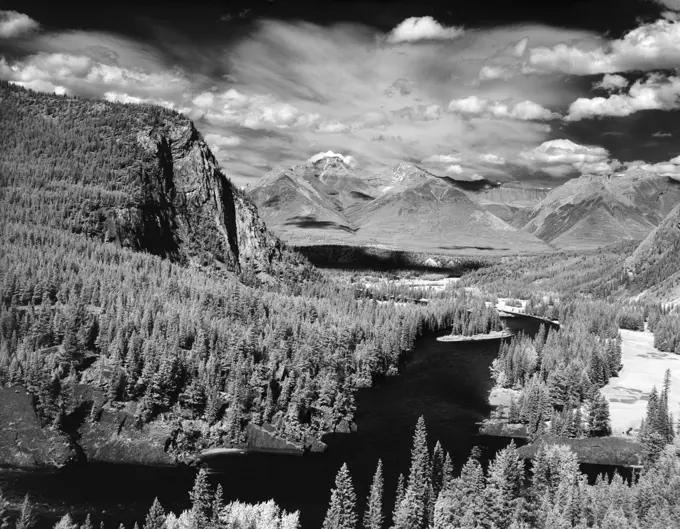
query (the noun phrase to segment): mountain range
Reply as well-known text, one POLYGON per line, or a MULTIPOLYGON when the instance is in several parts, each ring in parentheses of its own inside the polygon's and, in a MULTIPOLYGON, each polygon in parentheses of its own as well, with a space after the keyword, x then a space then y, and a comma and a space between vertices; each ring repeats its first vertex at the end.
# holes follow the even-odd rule
MULTIPOLYGON (((347 245, 367 245, 413 251, 493 251, 510 252, 518 249, 537 252, 550 251, 550 247, 534 235, 520 230, 493 213, 491 207, 502 204, 502 198, 488 197, 489 210, 474 199, 474 194, 489 191, 497 185, 490 182, 464 182, 434 175, 413 164, 403 162, 393 169, 379 174, 368 174, 351 166, 338 157, 330 156, 306 164, 287 168, 277 168, 265 175, 249 193, 269 228, 292 245, 338 244, 347 245)), ((508 207, 522 209, 518 200, 508 207)))

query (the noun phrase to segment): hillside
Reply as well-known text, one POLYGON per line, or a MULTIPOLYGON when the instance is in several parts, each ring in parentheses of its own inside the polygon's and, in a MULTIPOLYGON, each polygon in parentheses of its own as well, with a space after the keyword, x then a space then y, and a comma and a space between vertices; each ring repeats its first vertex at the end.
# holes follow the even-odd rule
POLYGON ((218 167, 217 162, 191 121, 177 113, 151 106, 132 107, 36 93, 1 83, 0 98, 3 114, 0 136, 0 183, 4 191, 2 200, 5 219, 10 222, 27 222, 84 234, 102 241, 114 241, 122 246, 170 258, 178 262, 217 265, 238 273, 247 263, 266 270, 280 253, 280 243, 266 229, 252 203, 235 189, 218 167))
POLYGON ((526 186, 519 182, 509 182, 494 186, 488 186, 488 188, 467 192, 472 199, 491 213, 514 226, 521 226, 526 222, 526 218, 532 213, 534 207, 544 199, 550 193, 550 188, 543 188, 526 186))
POLYGON ((418 334, 439 329, 455 309, 445 302, 402 308, 359 303, 351 286, 329 280, 270 234, 250 200, 232 187, 190 120, 160 107, 121 104, 38 93, 0 82, 0 401, 3 405, 0 435, 0 465, 61 466, 73 459, 118 463, 163 464, 190 459, 203 450, 214 446, 272 450, 324 450, 319 438, 328 431, 350 431, 353 423, 355 390, 372 385, 373 379, 398 371, 401 355, 412 348, 418 334))
POLYGON ((674 301, 680 299, 680 205, 676 205, 657 228, 652 231, 640 244, 635 251, 626 261, 624 266, 631 282, 639 290, 647 290, 645 295, 667 301, 674 301))
POLYGON ((350 246, 370 245, 410 251, 453 252, 467 252, 550 251, 549 247, 533 236, 519 231, 477 204, 466 194, 493 186, 487 182, 483 185, 470 186, 449 178, 440 178, 412 164, 404 163, 382 173, 368 174, 344 164, 339 158, 332 157, 299 166, 271 171, 248 193, 260 210, 268 226, 289 243, 300 246, 338 244, 350 246))
POLYGON ((638 170, 631 170, 625 173, 603 176, 584 175, 554 189, 533 208, 522 229, 560 249, 578 249, 595 248, 623 240, 641 240, 651 232, 680 200, 680 183, 670 178, 638 170))

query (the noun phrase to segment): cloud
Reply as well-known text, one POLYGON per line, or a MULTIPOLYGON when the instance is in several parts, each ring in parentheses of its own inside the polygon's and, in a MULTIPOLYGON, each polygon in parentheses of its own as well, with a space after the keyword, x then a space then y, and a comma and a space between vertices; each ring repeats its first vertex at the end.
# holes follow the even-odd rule
POLYGON ((610 159, 609 153, 604 147, 581 145, 565 139, 547 141, 532 149, 520 153, 518 161, 533 171, 540 171, 558 177, 563 177, 575 172, 597 171, 603 167, 599 164, 607 163, 610 159))
POLYGON ((484 163, 492 164, 497 165, 504 165, 506 162, 505 158, 492 153, 486 153, 479 156, 479 160, 484 163))
POLYGON ((655 0, 657 4, 663 5, 668 8, 676 11, 680 11, 680 0, 655 0))
POLYGON ((325 152, 320 152, 310 157, 307 161, 309 163, 316 163, 316 162, 326 158, 336 158, 348 165, 352 167, 356 167, 358 165, 355 159, 351 156, 347 156, 329 151, 325 152))
POLYGON ((344 133, 350 131, 351 127, 338 121, 331 121, 318 124, 317 128, 318 132, 331 134, 344 133))
POLYGON ((680 77, 667 77, 654 74, 644 79, 637 80, 630 88, 627 94, 613 94, 606 98, 602 97, 590 98, 579 98, 571 104, 565 120, 570 121, 577 121, 590 118, 607 116, 624 117, 643 110, 670 110, 680 107, 680 77))
POLYGON ((588 39, 574 45, 563 43, 550 47, 543 46, 532 48, 529 52, 529 65, 539 70, 560 72, 577 75, 586 75, 634 71, 638 70, 645 71, 660 69, 673 69, 680 66, 680 21, 673 19, 660 19, 654 22, 642 25, 626 33, 622 38, 609 41, 594 38, 588 39))
POLYGON ((498 66, 488 65, 482 67, 479 72, 478 77, 480 81, 490 80, 505 79, 510 77, 515 74, 509 69, 502 66, 498 66))
POLYGON ((461 162, 462 158, 458 156, 452 155, 432 155, 422 160, 421 163, 450 163, 455 164, 461 162))
POLYGON ((34 32, 40 28, 40 24, 26 15, 15 11, 0 10, 0 38, 8 39, 21 37, 34 32))
POLYGON ((453 165, 449 165, 446 169, 446 172, 450 174, 461 174, 465 171, 464 170, 460 165, 456 164, 451 164, 453 165))
POLYGON ((226 147, 234 147, 240 145, 242 142, 240 138, 235 136, 224 136, 217 134, 211 133, 205 135, 205 140, 208 144, 214 151, 218 151, 226 147))
POLYGON ((393 114, 404 119, 414 121, 428 121, 440 119, 442 112, 442 107, 436 104, 430 105, 422 105, 407 107, 394 111, 393 114))
POLYGON ((629 83, 627 79, 621 75, 613 74, 605 74, 603 78, 599 82, 594 83, 593 88, 596 89, 601 89, 605 90, 609 92, 617 90, 621 90, 627 87, 629 83))
POLYGON ((455 99, 450 102, 448 108, 449 111, 467 115, 488 115, 497 118, 506 118, 524 121, 537 120, 549 120, 558 117, 558 115, 543 107, 531 101, 525 101, 511 105, 507 103, 481 98, 473 95, 462 99, 455 99))
POLYGON ((471 89, 483 65, 517 69, 522 60, 515 55, 522 42, 548 46, 584 33, 537 25, 475 30, 474 38, 426 39, 394 46, 380 44, 386 34, 355 24, 317 25, 313 23, 254 20, 250 32, 224 41, 196 44, 164 30, 157 40, 158 27, 150 28, 150 37, 142 41, 96 31, 61 31, 35 34, 31 39, 16 41, 19 52, 0 60, 0 78, 44 90, 130 103, 156 103, 182 112, 194 121, 205 136, 241 139, 239 144, 218 146, 216 155, 226 173, 239 184, 263 174, 274 166, 298 164, 317 152, 351 152, 367 171, 378 171, 404 160, 423 160, 435 153, 456 153, 455 160, 440 160, 438 170, 462 163, 466 174, 509 173, 514 166, 499 167, 479 160, 479 153, 492 153, 511 161, 521 152, 550 138, 550 125, 536 122, 551 115, 547 108, 563 108, 583 94, 582 88, 551 75, 510 77, 502 83, 488 81, 471 89), (450 101, 471 96, 490 102, 486 112, 472 115, 445 111, 450 101))
POLYGON ((410 17, 403 21, 387 34, 386 41, 391 44, 404 43, 411 43, 426 40, 450 40, 455 39, 464 34, 465 30, 461 27, 446 27, 437 22, 433 17, 427 16, 422 17, 410 17))

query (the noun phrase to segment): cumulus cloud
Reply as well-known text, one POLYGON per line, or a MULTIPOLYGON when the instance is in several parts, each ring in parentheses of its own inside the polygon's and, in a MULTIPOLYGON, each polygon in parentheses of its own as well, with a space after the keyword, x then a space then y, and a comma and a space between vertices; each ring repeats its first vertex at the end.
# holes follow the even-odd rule
POLYGON ((460 157, 455 155, 433 155, 423 159, 421 163, 447 163, 456 164, 464 160, 460 157))
POLYGON ((563 177, 575 172, 586 172, 601 169, 603 164, 610 161, 609 153, 605 148, 598 146, 590 146, 577 144, 567 139, 548 140, 532 149, 521 152, 518 161, 534 171, 540 171, 558 177, 563 177))
POLYGON ((436 104, 430 105, 419 105, 410 107, 406 107, 392 112, 393 114, 403 119, 415 121, 427 121, 436 120, 440 118, 442 114, 442 107, 436 104))
POLYGON ((347 156, 337 153, 330 151, 325 152, 320 152, 310 157, 307 161, 309 163, 315 163, 323 159, 330 158, 336 158, 348 165, 354 167, 358 165, 355 159, 351 156, 347 156))
POLYGON ((639 169, 655 173, 662 176, 666 176, 674 179, 680 181, 680 156, 677 156, 665 162, 651 164, 641 161, 635 161, 627 164, 627 169, 639 169))
POLYGON ((213 150, 218 151, 223 148, 234 147, 241 144, 241 138, 234 136, 223 136, 219 134, 209 133, 211 134, 206 134, 204 139, 213 150))
POLYGON ((393 44, 402 43, 409 43, 426 40, 450 40, 455 39, 464 34, 465 30, 461 27, 445 27, 430 16, 422 17, 410 17, 403 21, 387 34, 386 41, 393 44))
POLYGON ((338 121, 332 121, 328 122, 318 123, 317 130, 322 133, 334 134, 347 132, 351 130, 351 127, 338 121))
POLYGON ((497 165, 504 165, 506 162, 505 158, 492 153, 486 153, 479 156, 479 160, 484 163, 492 164, 497 165))
POLYGON ((654 0, 659 4, 663 5, 666 7, 675 11, 680 11, 680 0, 654 0))
POLYGON ((478 77, 480 81, 491 80, 505 79, 511 77, 513 74, 511 70, 505 67, 501 66, 486 65, 481 68, 479 72, 478 77))
POLYGON ((446 169, 446 172, 450 174, 461 174, 465 171, 464 170, 461 165, 455 164, 451 164, 453 165, 449 165, 446 169))
POLYGON ((617 90, 621 90, 627 87, 629 83, 627 79, 621 75, 613 74, 605 74, 601 80, 593 84, 593 89, 601 89, 605 90, 609 92, 617 90))
POLYGON ((505 102, 497 101, 493 101, 473 95, 462 99, 455 99, 449 102, 448 110, 466 115, 488 115, 497 118, 506 118, 524 121, 539 120, 547 120, 556 118, 558 115, 543 107, 531 101, 523 101, 513 105, 505 102))
POLYGON ((533 48, 529 51, 529 65, 540 70, 561 72, 578 75, 589 75, 601 73, 613 73, 639 70, 648 71, 659 69, 673 69, 680 66, 680 21, 673 19, 660 19, 654 22, 642 25, 626 33, 622 38, 610 41, 602 41, 602 39, 589 39, 574 45, 563 43, 550 47, 541 46, 533 48))
POLYGON ((14 11, 4 10, 0 10, 0 38, 8 39, 21 37, 38 30, 40 27, 39 23, 25 14, 14 11))
POLYGON ((590 98, 579 98, 571 104, 565 120, 574 121, 596 117, 609 116, 624 117, 643 110, 670 110, 680 107, 680 78, 676 77, 667 78, 659 75, 651 75, 646 78, 636 81, 626 94, 613 94, 606 98, 602 97, 590 98))

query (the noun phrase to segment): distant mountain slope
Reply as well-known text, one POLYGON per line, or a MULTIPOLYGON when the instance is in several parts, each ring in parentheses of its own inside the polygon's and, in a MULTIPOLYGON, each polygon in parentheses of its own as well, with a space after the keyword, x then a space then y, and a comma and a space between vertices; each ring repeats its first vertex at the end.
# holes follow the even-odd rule
POLYGON ((631 256, 625 261, 625 268, 634 284, 643 289, 650 289, 649 295, 662 299, 671 300, 680 299, 680 204, 678 204, 666 217, 657 228, 646 237, 631 256))
POLYGON ((526 222, 526 218, 532 213, 534 207, 550 193, 551 189, 526 186, 519 182, 508 182, 493 186, 488 186, 483 189, 468 192, 469 196, 488 211, 514 226, 521 226, 526 222))
POLYGON ((190 120, 177 113, 157 107, 141 105, 126 105, 37 93, 3 82, 0 86, 0 109, 3 125, 0 131, 0 186, 3 191, 1 201, 4 219, 11 222, 38 224, 88 235, 102 241, 115 241, 122 246, 171 258, 176 261, 220 265, 238 272, 246 262, 266 268, 280 251, 280 243, 266 228, 251 201, 234 187, 220 170, 213 155, 190 120))
POLYGON ((480 207, 465 194, 449 182, 443 179, 432 177, 423 180, 397 185, 387 191, 380 197, 366 204, 356 212, 355 221, 360 227, 358 234, 363 240, 379 243, 387 243, 397 247, 417 249, 462 250, 509 250, 545 251, 550 249, 534 237, 519 231, 480 207))
POLYGON ((582 176, 552 190, 542 201, 535 206, 523 226, 524 230, 559 248, 569 249, 596 248, 619 241, 642 239, 648 235, 680 200, 680 183, 667 177, 637 170, 609 176, 582 176))
MULTIPOLYGON (((533 236, 519 231, 480 207, 461 190, 467 186, 449 178, 440 178, 412 164, 403 163, 383 173, 369 174, 351 167, 336 157, 328 157, 315 162, 286 169, 277 169, 266 175, 249 194, 257 205, 268 225, 285 240, 298 245, 329 244, 362 245, 382 245, 404 250, 467 251, 471 250, 526 251, 546 251, 550 248, 533 236)), ((472 186, 478 189, 492 186, 487 182, 482 186, 472 186)))

